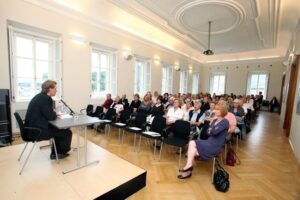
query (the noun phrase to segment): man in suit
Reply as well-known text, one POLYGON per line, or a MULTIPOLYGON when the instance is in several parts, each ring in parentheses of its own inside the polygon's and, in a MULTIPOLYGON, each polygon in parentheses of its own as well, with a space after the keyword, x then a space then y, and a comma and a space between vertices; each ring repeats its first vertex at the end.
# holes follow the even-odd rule
MULTIPOLYGON (((54 111, 53 106, 53 101, 51 97, 56 95, 57 88, 56 87, 56 82, 51 80, 46 80, 42 85, 42 92, 33 97, 29 104, 25 119, 25 125, 27 126, 39 128, 43 131, 38 141, 47 140, 51 138, 54 138, 56 144, 58 156, 60 159, 68 156, 68 151, 70 151, 70 147, 72 138, 72 133, 70 129, 58 129, 48 123, 48 121, 55 120, 59 114, 54 111)), ((50 156, 51 159, 56 159, 55 151, 53 146, 50 156)))

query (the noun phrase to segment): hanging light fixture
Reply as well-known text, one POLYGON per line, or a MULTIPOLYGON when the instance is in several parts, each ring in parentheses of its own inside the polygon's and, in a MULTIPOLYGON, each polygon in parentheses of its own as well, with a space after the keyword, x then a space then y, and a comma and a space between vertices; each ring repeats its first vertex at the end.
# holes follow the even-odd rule
POLYGON ((214 53, 210 48, 210 39, 211 29, 211 25, 212 21, 207 22, 209 23, 208 38, 208 49, 203 52, 204 55, 213 55, 214 53))

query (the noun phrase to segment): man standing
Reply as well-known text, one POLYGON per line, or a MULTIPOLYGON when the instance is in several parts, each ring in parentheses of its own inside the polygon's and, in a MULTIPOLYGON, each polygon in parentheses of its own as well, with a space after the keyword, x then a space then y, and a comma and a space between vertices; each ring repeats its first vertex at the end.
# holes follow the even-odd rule
MULTIPOLYGON (((45 140, 49 140, 50 138, 54 138, 56 144, 58 156, 59 159, 63 158, 68 156, 68 151, 70 151, 70 147, 72 138, 72 133, 70 129, 58 129, 48 123, 48 121, 55 120, 59 114, 54 111, 53 106, 53 101, 51 97, 55 96, 57 91, 56 82, 51 80, 46 80, 42 85, 42 89, 41 93, 37 94, 30 102, 28 108, 25 119, 25 126, 40 128, 42 130, 42 134, 38 140, 40 141, 45 140)), ((56 159, 55 151, 52 145, 52 150, 50 155, 50 159, 56 159)))

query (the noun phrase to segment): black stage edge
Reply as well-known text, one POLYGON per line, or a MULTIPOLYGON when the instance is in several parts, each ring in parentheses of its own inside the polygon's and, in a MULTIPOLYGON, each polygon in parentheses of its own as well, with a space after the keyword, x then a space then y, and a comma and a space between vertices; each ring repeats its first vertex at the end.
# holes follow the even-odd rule
POLYGON ((147 172, 145 171, 144 173, 119 186, 100 196, 95 199, 96 200, 123 200, 130 196, 141 189, 146 186, 146 176, 147 172))

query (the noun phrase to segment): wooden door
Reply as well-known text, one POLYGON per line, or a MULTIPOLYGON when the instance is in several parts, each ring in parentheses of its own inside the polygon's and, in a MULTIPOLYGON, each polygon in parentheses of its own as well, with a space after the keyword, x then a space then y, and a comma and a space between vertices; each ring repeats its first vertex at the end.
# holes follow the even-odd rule
POLYGON ((286 75, 284 74, 282 78, 282 82, 281 87, 280 97, 278 111, 279 115, 281 113, 281 109, 283 96, 283 92, 285 80, 286 75))
POLYGON ((290 77, 288 92, 286 104, 286 109, 284 121, 283 128, 286 129, 286 136, 289 137, 290 133, 291 124, 293 113, 293 109, 295 97, 296 90, 297 84, 297 80, 299 67, 300 55, 297 55, 293 62, 291 66, 291 70, 290 77))

